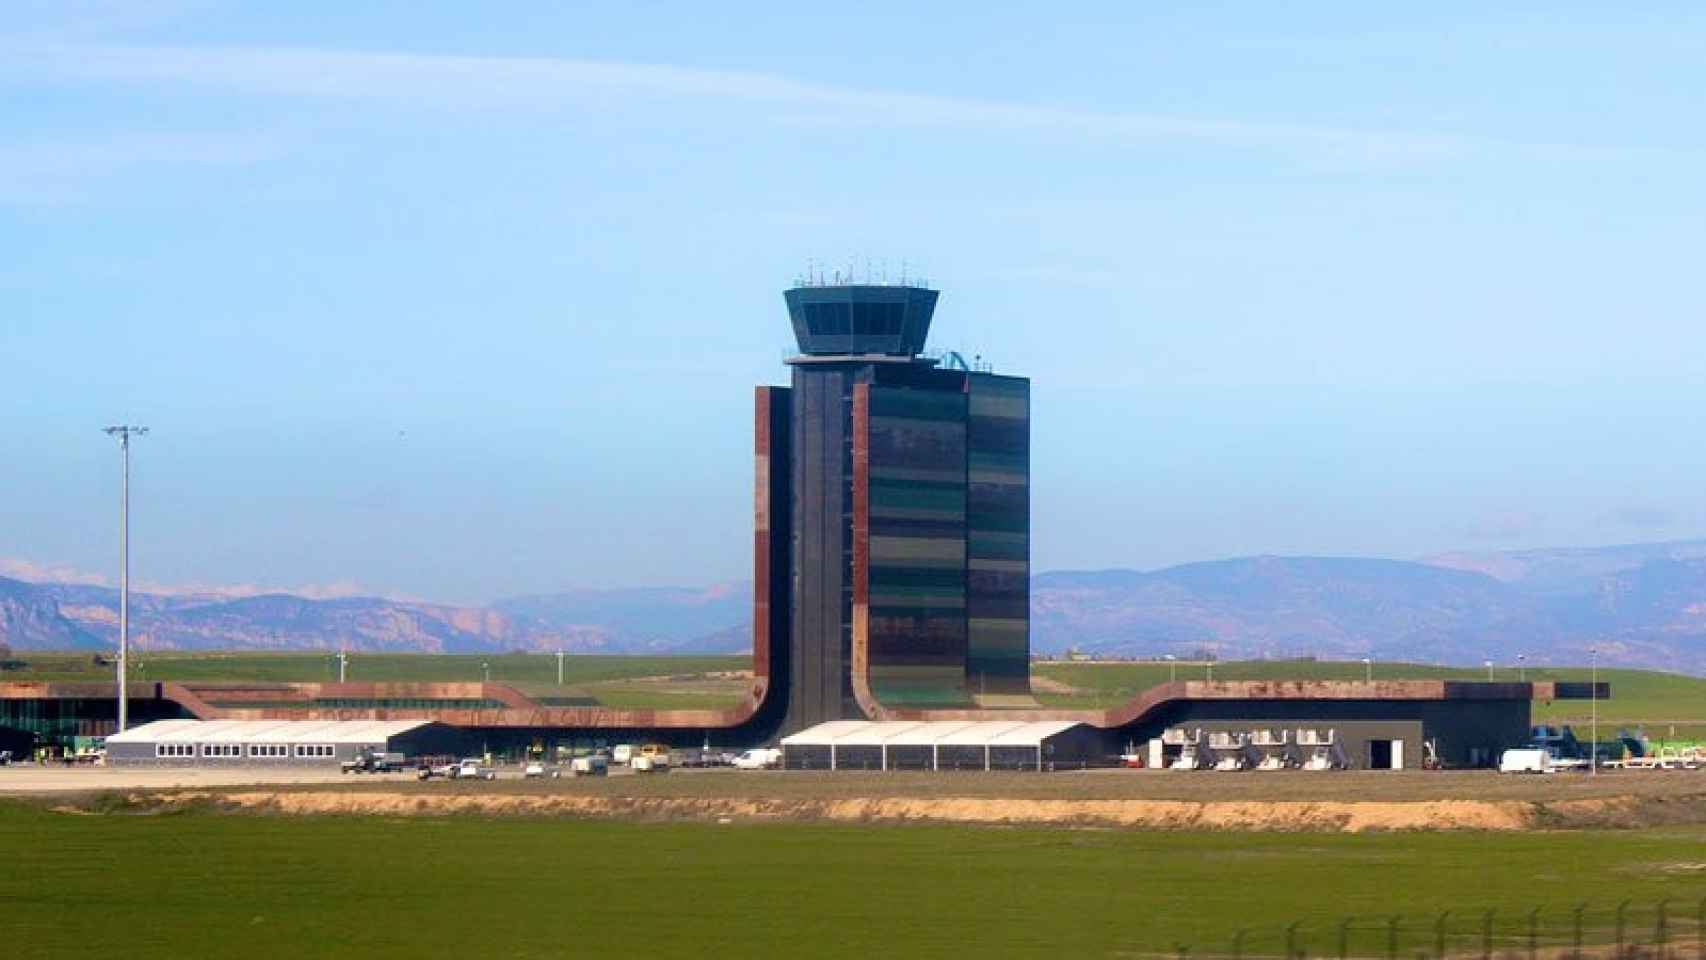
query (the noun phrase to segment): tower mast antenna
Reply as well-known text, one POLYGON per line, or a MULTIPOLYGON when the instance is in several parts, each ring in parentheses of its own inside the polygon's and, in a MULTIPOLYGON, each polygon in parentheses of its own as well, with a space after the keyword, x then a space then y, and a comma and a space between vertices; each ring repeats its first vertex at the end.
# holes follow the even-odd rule
POLYGON ((132 437, 146 435, 149 431, 146 426, 116 425, 105 428, 104 432, 119 439, 122 462, 120 551, 121 569, 120 627, 119 653, 117 664, 117 730, 122 734, 128 727, 128 633, 129 577, 128 524, 130 441, 132 437))

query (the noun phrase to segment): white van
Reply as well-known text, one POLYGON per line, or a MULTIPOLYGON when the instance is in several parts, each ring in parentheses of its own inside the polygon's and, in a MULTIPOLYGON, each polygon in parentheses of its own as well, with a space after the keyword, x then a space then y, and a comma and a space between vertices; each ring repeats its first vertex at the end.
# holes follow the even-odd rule
POLYGON ((1549 753, 1545 749, 1535 748, 1505 750, 1501 756, 1499 769, 1500 773, 1531 773, 1542 774, 1555 772, 1549 753))
POLYGON ((782 751, 774 748, 769 749, 757 748, 745 752, 736 757, 732 762, 733 766, 741 770, 749 770, 768 769, 780 765, 782 758, 782 751))
POLYGON ((630 763, 635 751, 634 745, 630 744, 619 744, 614 747, 611 754, 610 762, 619 765, 626 765, 630 763))

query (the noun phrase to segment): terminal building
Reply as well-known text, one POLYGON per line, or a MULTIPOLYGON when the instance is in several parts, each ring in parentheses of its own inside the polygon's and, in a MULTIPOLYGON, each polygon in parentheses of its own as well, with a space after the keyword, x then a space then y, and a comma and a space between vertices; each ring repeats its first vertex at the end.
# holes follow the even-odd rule
MULTIPOLYGON (((725 710, 621 709, 558 702, 494 683, 132 683, 130 717, 141 720, 429 721, 466 732, 494 750, 655 740, 682 745, 764 746, 827 725, 859 720, 908 725, 895 745, 915 760, 921 744, 945 744, 959 758, 973 724, 1012 724, 1037 742, 995 744, 1044 756, 1053 750, 1110 758, 1151 745, 1174 756, 1188 745, 1245 742, 1252 748, 1283 736, 1324 740, 1351 767, 1480 766, 1527 740, 1532 701, 1608 695, 1607 685, 1448 681, 1180 681, 1159 685, 1112 710, 1044 710, 1032 698, 1029 683, 1030 383, 948 354, 931 358, 924 349, 940 294, 922 286, 801 283, 784 294, 799 353, 788 360, 789 385, 757 387, 754 401, 753 682, 739 707, 725 710)), ((0 683, 0 732, 55 744, 113 732, 115 686, 0 683)), ((825 732, 794 741, 798 757, 816 757, 825 732)))

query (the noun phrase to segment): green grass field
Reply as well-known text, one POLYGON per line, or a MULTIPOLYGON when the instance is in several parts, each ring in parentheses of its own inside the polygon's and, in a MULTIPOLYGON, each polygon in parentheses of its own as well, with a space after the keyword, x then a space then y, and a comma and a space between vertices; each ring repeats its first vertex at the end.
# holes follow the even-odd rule
MULTIPOLYGON (((576 655, 565 659, 565 685, 556 685, 556 657, 542 654, 460 655, 398 654, 357 654, 351 656, 349 678, 353 681, 477 681, 488 664, 492 681, 513 684, 530 695, 588 697, 615 707, 723 708, 738 702, 749 685, 743 679, 712 675, 750 669, 750 658, 742 656, 653 657, 576 655)), ((1706 740, 1706 678, 1647 671, 1605 668, 1598 675, 1612 686, 1612 698, 1600 704, 1601 731, 1609 736, 1617 727, 1642 725, 1653 739, 1706 740)), ((1206 664, 1137 662, 1097 663, 1039 662, 1033 665, 1039 702, 1059 708, 1101 708, 1120 704, 1173 675, 1200 680, 1209 674, 1206 664)), ((142 680, 235 681, 331 681, 337 677, 336 657, 325 653, 197 653, 161 652, 137 654, 134 676, 142 680)), ((1214 679, 1361 679, 1366 673, 1362 663, 1297 661, 1240 661, 1213 664, 1214 679)), ((19 656, 25 667, 0 673, 0 680, 103 681, 111 677, 110 667, 97 667, 88 654, 27 653, 19 656)), ((1374 663, 1375 679, 1487 678, 1486 670, 1399 663, 1374 663)), ((1585 723, 1590 706, 1581 700, 1535 704, 1535 719, 1585 723)), ((1523 673, 1530 680, 1588 680, 1587 668, 1535 667, 1523 673)), ((1494 679, 1516 680, 1518 670, 1503 665, 1494 669, 1494 679)))
MULTIPOLYGON (((578 655, 564 658, 564 686, 557 686, 557 657, 544 654, 452 655, 446 654, 351 654, 348 672, 349 681, 479 682, 484 675, 482 664, 488 665, 492 682, 511 684, 532 695, 594 698, 604 705, 622 707, 720 708, 738 702, 748 685, 742 680, 707 680, 702 675, 751 669, 749 656, 662 657, 578 655), (635 680, 665 676, 681 677, 680 683, 635 680)), ((145 652, 134 655, 133 678, 144 681, 255 682, 332 682, 338 678, 336 656, 328 653, 225 653, 145 652)), ((113 669, 95 664, 90 654, 31 653, 16 655, 24 668, 0 672, 0 681, 110 682, 113 669)))
MULTIPOLYGON (((1706 678, 1649 671, 1605 668, 1598 671, 1599 680, 1610 683, 1612 696, 1598 705, 1601 727, 1645 724, 1650 737, 1668 736, 1669 726, 1675 723, 1679 739, 1696 730, 1706 738, 1706 678)), ((1032 674, 1076 690, 1075 694, 1040 690, 1037 698, 1050 706, 1112 706, 1125 701, 1148 687, 1169 680, 1170 666, 1164 663, 1047 663, 1034 664, 1032 674)), ((1359 662, 1247 661, 1215 663, 1212 676, 1218 680, 1330 679, 1363 679, 1367 668, 1359 662)), ((1378 679, 1487 679, 1487 670, 1398 663, 1373 663, 1373 676, 1378 679)), ((1588 701, 1564 700, 1535 704, 1534 719, 1585 723, 1590 713, 1588 701)), ((1538 667, 1523 671, 1524 678, 1537 681, 1588 681, 1590 669, 1538 667)), ((1209 669, 1202 663, 1181 663, 1172 668, 1180 679, 1204 679, 1209 669)), ((1499 680, 1518 680, 1517 669, 1497 666, 1492 675, 1499 680)))
POLYGON ((1182 942, 1198 956, 1226 951, 1234 928, 1249 927, 1248 953, 1279 953, 1285 925, 1300 919, 1300 945, 1317 955, 1331 952, 1340 916, 1380 917, 1352 928, 1352 954, 1383 954, 1388 914, 1403 915, 1401 955, 1432 946, 1432 915, 1457 910, 1452 944, 1465 952, 1479 948, 1477 910, 1498 908, 1501 939, 1524 929, 1519 913, 1549 902, 1548 926, 1567 925, 1568 906, 1593 900, 1590 925, 1604 925, 1616 900, 1634 899, 1633 931, 1650 924, 1653 902, 1669 896, 1678 924, 1688 924, 1706 883, 1699 860, 1706 832, 1338 835, 1133 833, 1036 829, 619 822, 529 819, 288 818, 191 812, 168 815, 71 815, 0 801, 0 910, 8 950, 29 957, 600 956, 1061 957, 1169 954, 1182 942))

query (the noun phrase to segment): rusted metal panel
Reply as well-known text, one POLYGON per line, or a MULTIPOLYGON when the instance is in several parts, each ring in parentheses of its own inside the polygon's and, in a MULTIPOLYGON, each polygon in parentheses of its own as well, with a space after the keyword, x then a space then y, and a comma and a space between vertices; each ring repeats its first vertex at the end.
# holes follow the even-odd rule
POLYGON ((772 461, 771 415, 772 390, 766 387, 759 387, 755 392, 753 558, 754 579, 753 598, 753 643, 755 676, 768 676, 771 624, 771 504, 770 493, 772 461))

